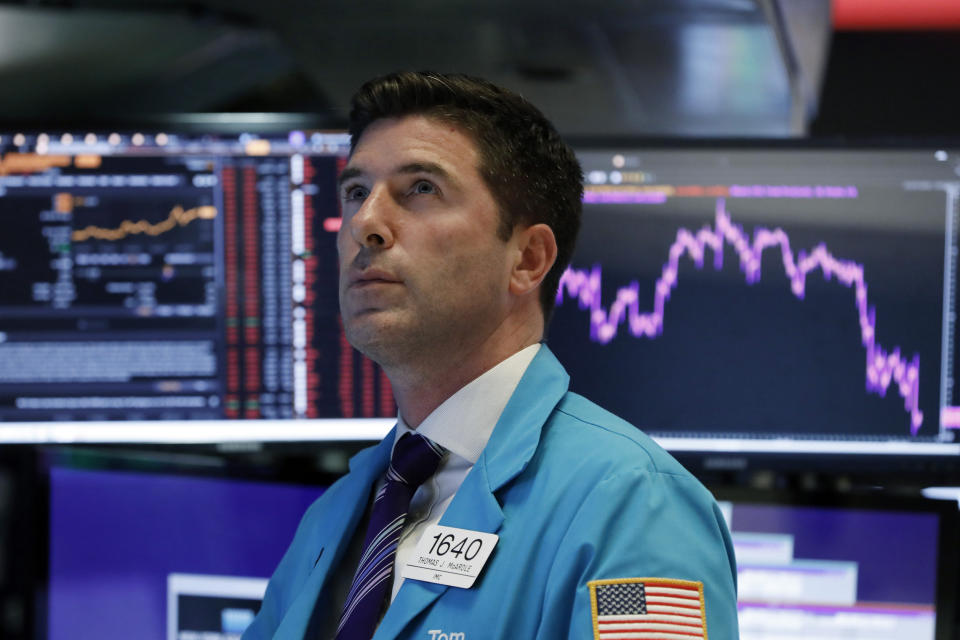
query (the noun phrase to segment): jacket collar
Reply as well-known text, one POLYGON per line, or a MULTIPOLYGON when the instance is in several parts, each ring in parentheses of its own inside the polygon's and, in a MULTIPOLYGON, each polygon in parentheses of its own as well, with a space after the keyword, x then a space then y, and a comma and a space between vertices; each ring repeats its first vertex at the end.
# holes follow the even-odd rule
POLYGON ((549 349, 544 344, 528 368, 503 412, 477 464, 485 469, 489 492, 494 492, 521 473, 526 467, 539 445, 542 429, 550 414, 568 390, 569 375, 549 349))
MULTIPOLYGON (((441 525, 496 534, 503 524, 504 514, 494 493, 521 473, 529 463, 539 444, 543 425, 568 389, 569 376, 554 355, 544 345, 530 364, 499 419, 479 460, 467 476, 440 521, 441 525)), ((374 640, 395 639, 411 621, 450 587, 413 580, 406 580, 374 635, 374 640)))
POLYGON ((343 477, 341 486, 329 489, 341 492, 336 504, 343 506, 345 510, 329 516, 320 529, 323 533, 309 542, 312 546, 307 558, 319 557, 292 604, 284 616, 274 636, 278 638, 305 638, 310 620, 318 599, 332 577, 331 570, 339 565, 353 538, 353 534, 368 506, 371 490, 376 480, 385 472, 390 459, 394 437, 394 429, 378 444, 360 451, 349 460, 350 473, 343 477))
POLYGON ((384 438, 377 444, 363 449, 350 458, 348 464, 350 473, 358 475, 358 480, 370 485, 385 472, 389 463, 396 434, 397 427, 395 425, 384 438))

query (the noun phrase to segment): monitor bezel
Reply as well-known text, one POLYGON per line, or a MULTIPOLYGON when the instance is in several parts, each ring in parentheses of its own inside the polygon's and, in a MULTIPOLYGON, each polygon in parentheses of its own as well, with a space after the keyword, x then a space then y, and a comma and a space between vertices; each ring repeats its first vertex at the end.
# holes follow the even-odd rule
MULTIPOLYGON (((136 437, 117 433, 124 421, 102 423, 0 422, 0 430, 16 431, 16 436, 0 437, 3 444, 135 444, 147 447, 167 444, 200 447, 227 442, 249 443, 282 449, 287 444, 352 441, 375 442, 391 428, 392 418, 365 418, 354 420, 334 418, 310 422, 292 420, 289 431, 275 430, 276 425, 251 420, 217 421, 217 428, 206 431, 191 429, 192 424, 168 424, 152 420, 150 434, 136 437)), ((834 454, 816 452, 711 450, 681 448, 667 443, 666 448, 699 475, 732 474, 770 469, 796 473, 810 469, 829 474, 869 478, 891 474, 949 482, 960 480, 960 451, 956 455, 853 452, 834 454)), ((567 140, 575 150, 845 150, 917 150, 960 147, 959 137, 844 137, 816 138, 744 137, 729 138, 572 136, 567 140)), ((205 132, 228 136, 246 132, 276 135, 294 130, 322 130, 327 123, 312 113, 199 113, 195 114, 170 114, 110 124, 89 120, 79 123, 66 121, 42 127, 26 122, 0 122, 3 131, 50 132, 164 131, 194 134, 205 132)))
MULTIPOLYGON (((790 474, 815 473, 834 478, 843 477, 868 486, 879 478, 890 479, 905 478, 912 483, 937 482, 949 484, 960 482, 960 437, 953 443, 924 443, 897 442, 889 447, 874 444, 860 448, 854 440, 846 447, 832 447, 825 441, 816 441, 824 446, 795 451, 789 444, 796 443, 798 449, 803 449, 801 438, 787 438, 781 441, 769 438, 770 446, 764 446, 764 438, 751 439, 749 443, 740 443, 736 437, 696 438, 685 436, 674 437, 657 432, 653 438, 699 477, 740 483, 745 476, 768 471, 790 474), (916 449, 902 452, 901 447, 916 449), (738 443, 751 445, 738 448, 738 443)), ((819 137, 694 137, 642 136, 575 136, 566 139, 576 153, 637 152, 779 152, 800 151, 845 152, 918 152, 944 149, 960 152, 960 136, 841 136, 819 137)))
POLYGON ((960 574, 960 548, 955 542, 960 539, 960 507, 956 501, 925 498, 916 493, 910 493, 902 490, 846 491, 806 491, 795 488, 772 489, 766 488, 719 486, 708 485, 717 501, 748 504, 847 510, 857 509, 887 512, 904 512, 929 514, 937 516, 938 530, 935 640, 951 640, 960 624, 960 613, 956 609, 959 585, 957 579, 960 574))

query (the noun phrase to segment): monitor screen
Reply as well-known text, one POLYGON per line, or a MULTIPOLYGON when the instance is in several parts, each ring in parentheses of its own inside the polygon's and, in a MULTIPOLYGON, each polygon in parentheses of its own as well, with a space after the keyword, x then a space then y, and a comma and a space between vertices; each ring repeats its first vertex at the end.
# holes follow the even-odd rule
POLYGON ((85 636, 108 640, 209 640, 237 638, 258 610, 267 582, 291 540, 305 509, 322 493, 322 488, 292 484, 160 473, 84 469, 54 465, 49 472, 49 578, 47 586, 47 640, 75 639, 80 628, 85 636))
POLYGON ((953 621, 953 592, 956 573, 956 505, 945 501, 870 499, 828 497, 819 501, 791 502, 788 496, 749 496, 740 491, 739 498, 721 503, 732 533, 738 568, 738 604, 741 639, 750 640, 801 638, 870 638, 874 640, 929 639, 948 637, 953 621))
POLYGON ((345 133, 294 131, 284 134, 153 133, 0 132, 0 441, 130 441, 309 440, 336 437, 360 440, 381 437, 393 422, 354 420, 396 415, 389 383, 378 367, 352 350, 343 336, 338 315, 335 234, 340 224, 336 181, 350 147, 345 133))
MULTIPOLYGON (((584 224, 571 267, 563 277, 547 341, 571 373, 571 387, 642 428, 671 451, 774 454, 882 454, 960 457, 960 399, 953 383, 960 150, 803 147, 772 142, 745 146, 615 148, 578 145, 586 180, 584 224)), ((232 440, 375 440, 387 433, 397 412, 389 381, 377 365, 354 351, 344 337, 338 313, 335 234, 340 224, 336 180, 350 150, 347 134, 293 130, 285 134, 125 132, 0 132, 0 442, 206 442, 232 440)))
POLYGON ((768 144, 764 146, 613 149, 580 145, 579 152, 586 178, 583 227, 570 268, 564 273, 547 342, 569 369, 572 388, 626 418, 672 450, 818 454, 960 455, 960 390, 955 388, 955 304, 957 281, 957 223, 960 212, 960 149, 816 148, 768 144))
MULTIPOLYGON (((236 638, 255 616, 270 576, 307 507, 323 492, 321 487, 173 473, 86 469, 57 463, 49 471, 49 545, 46 623, 48 640, 74 639, 77 627, 100 639, 187 640, 236 638)), ((741 639, 798 638, 870 638, 874 640, 933 640, 951 626, 957 574, 957 512, 955 502, 870 496, 808 496, 739 490, 718 490, 717 496, 732 533, 737 560, 741 639)))

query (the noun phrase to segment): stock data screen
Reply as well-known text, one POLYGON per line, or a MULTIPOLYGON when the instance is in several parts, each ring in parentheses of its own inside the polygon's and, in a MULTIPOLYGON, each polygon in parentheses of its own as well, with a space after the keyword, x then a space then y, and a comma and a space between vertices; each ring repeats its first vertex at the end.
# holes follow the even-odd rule
POLYGON ((586 178, 583 230, 573 260, 563 278, 548 342, 571 372, 572 387, 676 448, 716 447, 743 450, 955 453, 959 423, 954 377, 954 325, 960 152, 946 151, 793 149, 580 150, 586 178))
POLYGON ((296 132, 284 137, 236 136, 0 134, 0 422, 30 422, 346 418, 396 415, 388 383, 377 367, 350 350, 339 327, 335 235, 339 222, 336 180, 349 148, 346 134, 296 132))
MULTIPOLYGON (((945 149, 855 149, 770 146, 762 148, 577 149, 585 172, 584 221, 572 263, 563 277, 547 341, 571 373, 571 387, 655 436, 667 449, 815 453, 960 454, 960 402, 953 384, 960 151, 945 149)), ((164 422, 161 436, 173 439, 325 439, 320 420, 346 439, 376 439, 385 433, 397 413, 388 379, 376 365, 349 348, 338 315, 335 235, 341 223, 335 182, 350 149, 346 134, 296 131, 281 135, 179 135, 168 133, 0 133, 0 423, 0 440, 129 439, 150 439, 150 424, 164 422), (113 425, 93 436, 87 425, 113 425)))

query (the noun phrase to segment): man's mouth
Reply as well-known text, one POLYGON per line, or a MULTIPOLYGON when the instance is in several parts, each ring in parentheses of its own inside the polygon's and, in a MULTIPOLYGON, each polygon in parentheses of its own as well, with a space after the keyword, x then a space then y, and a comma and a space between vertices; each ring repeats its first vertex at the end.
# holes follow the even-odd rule
POLYGON ((376 269, 367 269, 351 277, 350 282, 350 287, 363 287, 376 284, 395 284, 401 282, 399 278, 387 271, 376 269))

